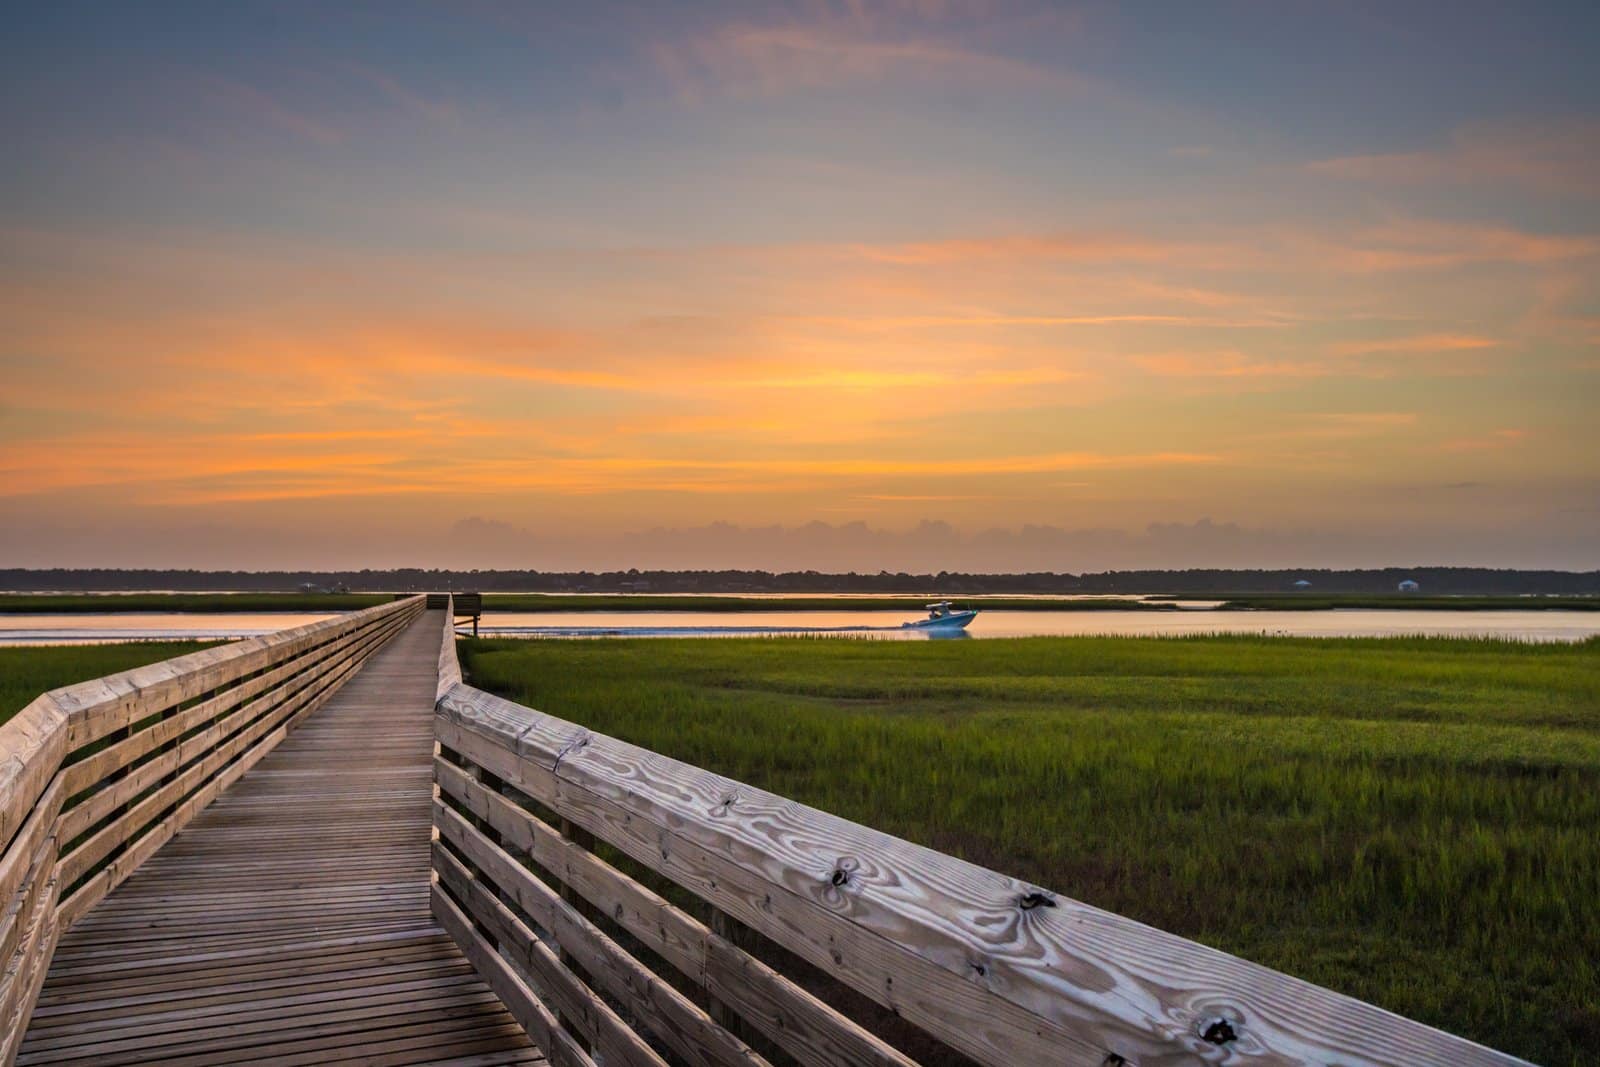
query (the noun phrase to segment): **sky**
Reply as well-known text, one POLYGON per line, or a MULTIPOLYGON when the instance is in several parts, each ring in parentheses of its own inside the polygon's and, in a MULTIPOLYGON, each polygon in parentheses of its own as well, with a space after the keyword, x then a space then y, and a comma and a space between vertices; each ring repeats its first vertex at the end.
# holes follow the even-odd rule
POLYGON ((387 567, 741 567, 1075 572, 1109 567, 1463 565, 1600 568, 1600 149, 1600 4, 1357 3, 992 3, 256 3, 26 4, 8 8, 0 65, 0 566, 387 567))

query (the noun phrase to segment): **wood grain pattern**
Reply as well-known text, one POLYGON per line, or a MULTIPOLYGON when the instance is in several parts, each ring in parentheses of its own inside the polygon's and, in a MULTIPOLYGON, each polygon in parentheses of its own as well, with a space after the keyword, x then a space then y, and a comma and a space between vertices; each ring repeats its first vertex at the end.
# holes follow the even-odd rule
POLYGON ((0 841, 8 845, 27 818, 59 767, 66 753, 66 716, 51 694, 42 694, 0 727, 0 841))
POLYGON ((26 1031, 8 1030, 19 1064, 215 1064, 220 1062, 409 1064, 542 1063, 542 1055, 429 912, 431 725, 438 647, 436 618, 397 615, 402 631, 367 657, 357 643, 332 660, 334 667, 250 724, 247 745, 167 816, 151 824, 83 887, 116 885, 91 911, 64 900, 54 914, 76 920, 50 953, 43 941, 33 957, 50 962, 26 1031))
POLYGON ((430 898, 433 915, 470 960, 475 970, 491 987, 533 1040, 548 1053, 550 1062, 560 1067, 595 1067, 594 1061, 567 1033, 553 1014, 527 984, 476 930, 471 921, 439 885, 434 884, 430 898))
POLYGON ((54 830, 64 791, 57 777, 35 805, 29 817, 0 858, 0 901, 4 903, 7 924, 0 952, 0 961, 8 960, 19 936, 10 917, 21 907, 21 896, 26 878, 32 873, 40 849, 48 842, 54 847, 55 835, 54 830))
MULTIPOLYGON (((67 927, 125 879, 219 795, 251 768, 285 737, 297 719, 315 710, 328 700, 347 675, 360 667, 360 660, 348 666, 321 691, 312 691, 310 700, 297 710, 291 707, 284 720, 208 782, 188 796, 169 816, 141 831, 113 861, 70 893, 60 907, 61 919, 67 927)), ((254 738, 242 738, 246 744, 254 738)), ((238 746, 229 745, 230 752, 238 746)))
MULTIPOLYGON (((191 747, 187 755, 195 761, 171 780, 127 808, 111 822, 67 849, 62 861, 63 881, 70 886, 115 850, 131 842, 163 812, 191 792, 197 790, 234 759, 263 755, 251 748, 265 736, 269 748, 284 736, 273 728, 292 719, 296 713, 316 701, 328 699, 359 665, 407 620, 398 615, 376 628, 357 631, 357 643, 346 648, 337 641, 330 645, 328 655, 312 669, 290 679, 274 692, 288 700, 252 720, 242 715, 231 716, 207 734, 207 744, 191 747)), ((140 793, 126 788, 126 777, 82 803, 97 812, 114 810, 140 793)), ((63 813, 58 833, 69 842, 94 821, 79 819, 76 807, 63 813)), ((181 820, 171 825, 168 837, 183 825, 181 820)), ((146 776, 142 768, 132 776, 136 781, 146 776)), ((182 810, 191 815, 197 808, 191 804, 182 810)))
POLYGON ((1102 1064, 1110 1054, 1144 1064, 1191 1062, 1242 1064, 1330 1063, 1504 1065, 1520 1061, 1366 1004, 1004 876, 460 685, 439 702, 441 742, 461 751, 545 805, 981 1062, 1102 1064), (1232 1039, 1214 1043, 1203 1034, 1216 1019, 1227 1020, 1232 1039))
POLYGON ((250 699, 274 689, 333 653, 354 645, 362 634, 353 629, 331 644, 305 650, 255 677, 245 679, 215 696, 170 716, 66 767, 64 774, 69 794, 76 794, 105 780, 116 771, 131 764, 163 744, 214 718, 239 711, 249 714, 269 704, 271 699, 282 699, 282 693, 276 691, 254 701, 250 699))
MULTIPOLYGON (((690 1064, 747 1067, 761 1067, 767 1062, 712 1019, 678 990, 645 967, 503 849, 489 841, 461 816, 441 804, 435 806, 434 821, 443 839, 471 858, 473 864, 561 947, 617 1002, 625 1005, 633 1019, 690 1064)), ((435 868, 449 867, 450 856, 435 861, 435 868)))
MULTIPOLYGON (((497 954, 515 964, 543 1002, 589 1043, 594 1057, 603 1064, 627 1064, 633 1067, 666 1067, 664 1060, 596 993, 585 984, 544 940, 505 905, 490 887, 441 846, 434 847, 433 869, 466 914, 495 938, 497 954)), ((467 835, 464 839, 477 851, 488 845, 480 835, 467 835)))
POLYGON ((289 722, 299 705, 319 704, 371 652, 421 610, 421 600, 413 599, 59 689, 41 696, 0 729, 0 912, 0 1017, 4 1062, 15 1056, 61 931, 154 852, 281 736, 268 712, 283 698, 290 699, 289 722), (174 740, 207 715, 218 716, 218 724, 179 744, 174 740), (231 689, 188 709, 170 715, 176 704, 225 687, 231 689), (81 747, 108 740, 103 750, 68 764, 81 747), (245 696, 265 690, 275 698, 239 706, 245 696), (246 677, 281 660, 291 661, 254 679, 246 677), (133 762, 164 747, 168 750, 136 766, 133 762), (98 863, 107 866, 74 888, 98 863))
MULTIPOLYGON (((564 838, 556 828, 469 778, 461 769, 437 760, 434 773, 441 791, 488 824, 510 848, 527 855, 688 978, 737 1011, 770 1040, 804 1063, 852 1067, 915 1067, 912 1060, 739 947, 714 934, 704 924, 584 848, 564 838)), ((443 834, 447 830, 436 812, 435 821, 443 834)), ((715 1046, 707 1045, 703 1055, 715 1054, 715 1046)))
MULTIPOLYGON (((194 765, 205 756, 224 750, 224 741, 231 742, 252 730, 255 737, 262 733, 261 723, 283 719, 338 683, 342 672, 358 662, 393 632, 385 629, 362 638, 362 632, 328 646, 324 657, 281 680, 276 687, 249 702, 232 707, 212 707, 220 697, 196 706, 190 712, 206 711, 215 719, 211 725, 111 781, 62 816, 59 831, 63 840, 71 840, 181 767, 194 765)), ((146 753, 177 735, 172 726, 193 722, 186 712, 146 728, 97 756, 123 749, 104 769, 106 775, 124 768, 130 759, 146 753), (149 733, 156 738, 149 744, 140 744, 149 733)), ((77 762, 66 770, 67 792, 78 792, 82 779, 74 774, 77 762)))
POLYGON ((456 633, 454 620, 455 614, 454 597, 449 597, 445 603, 445 624, 442 628, 437 664, 437 680, 435 690, 435 702, 453 686, 462 681, 462 674, 455 648, 456 633))

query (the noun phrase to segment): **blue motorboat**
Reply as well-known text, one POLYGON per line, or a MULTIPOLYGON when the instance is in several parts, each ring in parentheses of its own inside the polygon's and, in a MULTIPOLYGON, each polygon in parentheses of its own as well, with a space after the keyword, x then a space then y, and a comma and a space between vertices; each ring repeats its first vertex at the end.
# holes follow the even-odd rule
POLYGON ((902 628, 926 630, 950 631, 965 629, 978 614, 977 609, 963 610, 955 609, 950 601, 941 601, 927 605, 929 614, 928 618, 902 624, 902 628))

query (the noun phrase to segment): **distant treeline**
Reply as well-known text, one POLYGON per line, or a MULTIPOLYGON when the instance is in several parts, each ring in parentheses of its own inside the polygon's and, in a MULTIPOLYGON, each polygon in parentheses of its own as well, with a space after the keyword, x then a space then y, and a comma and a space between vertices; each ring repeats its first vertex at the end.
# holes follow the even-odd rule
POLYGON ((1251 570, 1217 569, 1116 571, 1078 574, 1064 573, 984 574, 941 572, 936 574, 713 571, 542 572, 529 570, 479 570, 237 571, 102 569, 0 569, 0 589, 22 592, 167 590, 183 592, 222 590, 255 592, 321 590, 364 592, 455 589, 487 592, 818 593, 822 592, 984 594, 1233 594, 1293 592, 1297 581, 1309 582, 1304 594, 1392 593, 1405 578, 1416 581, 1423 593, 1435 595, 1600 594, 1600 571, 1581 572, 1451 567, 1420 567, 1359 570, 1251 570))

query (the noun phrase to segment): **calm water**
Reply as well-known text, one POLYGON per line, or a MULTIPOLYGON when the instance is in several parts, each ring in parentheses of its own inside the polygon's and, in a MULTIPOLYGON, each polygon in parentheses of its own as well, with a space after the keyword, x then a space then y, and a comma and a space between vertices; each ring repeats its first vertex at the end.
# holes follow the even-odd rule
POLYGON ((202 639, 226 639, 260 635, 333 617, 328 613, 267 612, 253 613, 149 613, 130 612, 97 614, 0 614, 0 645, 37 644, 80 644, 143 640, 202 639))
MULTIPOLYGON (((972 638, 1092 635, 1148 636, 1219 632, 1255 633, 1283 636, 1397 636, 1418 634, 1496 636, 1545 641, 1575 641, 1600 633, 1600 613, 1569 611, 1517 611, 1471 612, 1380 610, 1220 612, 1198 608, 1172 611, 983 611, 965 632, 972 638)), ((568 637, 613 636, 737 636, 755 634, 824 634, 902 639, 927 639, 926 631, 901 631, 900 623, 917 616, 908 612, 834 610, 799 612, 627 612, 497 613, 484 616, 482 632, 487 636, 568 637)))
MULTIPOLYGON (((1415 634, 1504 637, 1536 641, 1575 641, 1600 633, 1600 613, 1571 611, 1478 611, 1371 610, 1222 612, 1200 609, 1172 611, 984 611, 965 632, 972 638, 1091 635, 1167 635, 1218 632, 1251 633, 1281 636, 1398 636, 1415 634)), ((928 639, 926 631, 900 631, 899 624, 916 616, 911 612, 839 609, 801 612, 634 612, 490 613, 483 617, 484 636, 536 637, 822 635, 887 639, 928 639)), ((82 643, 159 639, 227 638, 257 635, 330 617, 314 613, 163 614, 159 613, 109 613, 94 615, 0 615, 0 645, 82 643)))

